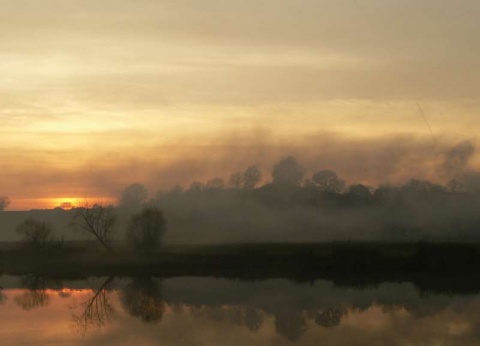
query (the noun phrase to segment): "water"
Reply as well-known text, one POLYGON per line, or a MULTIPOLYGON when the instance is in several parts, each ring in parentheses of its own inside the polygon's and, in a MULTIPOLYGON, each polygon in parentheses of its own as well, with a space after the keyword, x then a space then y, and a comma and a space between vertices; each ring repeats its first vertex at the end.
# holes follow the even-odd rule
POLYGON ((407 283, 389 283, 367 288, 339 287, 328 281, 316 281, 312 283, 300 283, 278 279, 251 282, 210 278, 91 278, 87 280, 47 280, 37 276, 18 277, 2 276, 0 282, 3 288, 0 298, 0 345, 320 345, 480 345, 480 297, 477 293, 464 294, 439 294, 420 292, 414 285, 407 283))

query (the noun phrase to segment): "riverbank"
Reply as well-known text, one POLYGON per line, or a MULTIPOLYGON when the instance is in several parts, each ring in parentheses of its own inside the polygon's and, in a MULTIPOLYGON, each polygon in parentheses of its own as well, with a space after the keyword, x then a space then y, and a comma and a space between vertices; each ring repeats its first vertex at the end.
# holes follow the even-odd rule
POLYGON ((37 274, 49 277, 70 278, 94 276, 146 276, 169 277, 197 276, 221 277, 245 280, 260 280, 274 278, 283 278, 303 282, 321 279, 332 280, 335 284, 360 287, 374 285, 384 282, 413 282, 424 290, 433 290, 448 291, 450 287, 456 291, 460 290, 473 291, 480 290, 480 280, 475 276, 480 266, 480 244, 444 243, 432 243, 428 242, 412 243, 341 242, 310 244, 247 244, 204 246, 168 246, 147 256, 133 253, 119 245, 114 252, 101 251, 92 243, 85 242, 81 243, 71 242, 48 254, 35 254, 13 244, 2 244, 0 256, 0 269, 3 274, 14 275, 37 274))

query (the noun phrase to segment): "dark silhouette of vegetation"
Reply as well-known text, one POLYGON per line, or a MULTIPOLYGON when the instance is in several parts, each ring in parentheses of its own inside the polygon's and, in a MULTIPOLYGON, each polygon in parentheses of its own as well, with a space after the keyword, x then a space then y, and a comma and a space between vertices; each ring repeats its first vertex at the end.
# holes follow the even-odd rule
POLYGON ((131 246, 135 250, 142 253, 151 253, 159 247, 161 239, 166 230, 166 220, 161 210, 157 207, 153 206, 149 206, 144 208, 140 213, 132 216, 127 228, 127 234, 126 232, 127 241, 131 246))
POLYGON ((306 171, 304 167, 298 163, 296 159, 292 155, 284 158, 278 163, 274 166, 272 174, 274 184, 282 185, 299 186, 304 178, 306 171))
POLYGON ((340 193, 344 190, 345 186, 345 182, 337 177, 337 175, 335 172, 328 170, 322 170, 315 173, 312 177, 312 182, 320 191, 327 192, 336 193, 340 193))
POLYGON ((262 176, 261 171, 255 166, 249 166, 245 171, 243 174, 242 181, 242 187, 245 189, 249 190, 253 190, 261 180, 262 176))
POLYGON ((225 188, 225 184, 222 178, 214 178, 210 180, 205 184, 205 188, 208 190, 221 190, 225 188))
POLYGON ((145 323, 156 324, 161 321, 166 309, 166 304, 163 298, 161 290, 158 283, 150 277, 133 278, 121 293, 121 302, 125 309, 131 316, 139 318, 145 323))
POLYGON ((6 196, 0 196, 0 212, 5 210, 10 204, 10 199, 6 196))
POLYGON ((123 208, 130 209, 138 209, 145 205, 147 201, 148 195, 148 191, 144 185, 137 183, 128 186, 124 189, 121 195, 119 202, 119 206, 123 208))
POLYGON ((70 226, 75 230, 94 236, 97 241, 106 249, 110 251, 112 250, 111 245, 112 238, 115 230, 114 226, 115 226, 117 219, 113 206, 104 206, 100 204, 94 204, 92 205, 88 202, 84 202, 81 206, 74 209, 73 212, 73 218, 70 226))
POLYGON ((52 232, 52 226, 48 223, 29 218, 27 219, 17 226, 16 231, 22 237, 26 247, 31 249, 36 252, 41 252, 46 250, 48 246, 52 243, 53 239, 52 232))
POLYGON ((238 189, 237 190, 242 188, 242 173, 238 172, 231 174, 229 181, 229 185, 234 189, 238 189))
POLYGON ((200 192, 204 190, 205 189, 205 185, 203 183, 195 181, 190 184, 189 191, 192 192, 200 192))

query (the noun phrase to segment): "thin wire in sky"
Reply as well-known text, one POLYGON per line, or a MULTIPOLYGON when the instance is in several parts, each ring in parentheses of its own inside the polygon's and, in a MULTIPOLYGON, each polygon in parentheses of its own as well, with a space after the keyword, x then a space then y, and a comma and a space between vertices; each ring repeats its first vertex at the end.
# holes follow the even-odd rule
MULTIPOLYGON (((434 134, 427 117, 423 109, 420 104, 420 102, 416 99, 414 100, 421 115, 425 123, 426 124, 431 135, 433 140, 435 140, 435 138, 434 134)), ((364 12, 364 10, 360 4, 358 0, 351 0, 355 5, 360 13, 364 12)), ((372 30, 370 31, 374 32, 376 31, 372 30)), ((371 29, 373 29, 372 26, 371 29)))
POLYGON ((423 118, 429 130, 433 140, 434 138, 435 140, 434 135, 432 129, 428 120, 425 113, 424 113, 423 109, 420 104, 418 100, 415 100, 417 106, 419 111, 423 118))

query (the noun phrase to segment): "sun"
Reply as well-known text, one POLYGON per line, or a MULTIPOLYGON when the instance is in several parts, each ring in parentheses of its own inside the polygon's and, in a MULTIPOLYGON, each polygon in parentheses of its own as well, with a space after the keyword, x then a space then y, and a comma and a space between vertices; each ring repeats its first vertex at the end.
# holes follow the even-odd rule
POLYGON ((81 200, 81 198, 73 197, 61 197, 57 198, 50 198, 49 200, 49 204, 51 208, 60 208, 65 210, 69 210, 78 205, 81 200))

